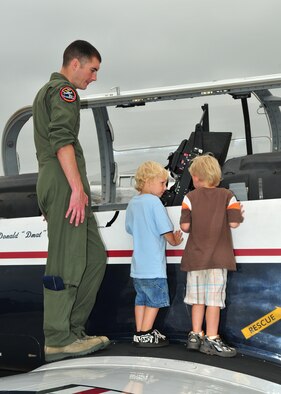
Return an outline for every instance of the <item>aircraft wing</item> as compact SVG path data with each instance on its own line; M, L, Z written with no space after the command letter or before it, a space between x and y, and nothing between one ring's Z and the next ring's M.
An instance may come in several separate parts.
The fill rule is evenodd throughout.
M174 394L187 393L209 392L210 388L214 392L222 392L231 394L260 392L262 386L263 392L272 393L280 392L279 384L242 373L188 361L167 359L163 358L122 356L118 357L94 356L71 360L62 361L43 366L29 373L0 379L0 393L12 392L17 393L59 393L63 394L94 393L106 393L110 394L117 393L130 394L153 393L169 393ZM182 348L183 354L187 354L186 349Z

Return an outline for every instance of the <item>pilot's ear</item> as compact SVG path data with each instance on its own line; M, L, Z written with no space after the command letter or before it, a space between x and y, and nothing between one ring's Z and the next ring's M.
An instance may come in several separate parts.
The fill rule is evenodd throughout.
M80 64L79 60L77 58L73 58L75 59L72 59L70 64L73 70L75 71L79 68Z

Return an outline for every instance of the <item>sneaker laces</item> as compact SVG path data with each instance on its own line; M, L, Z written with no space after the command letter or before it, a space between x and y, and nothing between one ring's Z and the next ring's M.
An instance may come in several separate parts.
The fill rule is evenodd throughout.
M196 338L203 339L204 335L205 337L204 331L202 331L198 333L194 332L195 331L190 331L188 334L188 339L191 340Z
M188 337L188 341L193 343L197 343L200 338L199 334L193 333L194 332L190 333L189 333Z
M218 337L212 340L210 338L210 340L215 342L225 351L231 351L235 350L235 349L224 343L220 337Z
M156 329L155 328L152 332L152 334L154 334L157 338L165 340L166 338L166 336L162 334Z

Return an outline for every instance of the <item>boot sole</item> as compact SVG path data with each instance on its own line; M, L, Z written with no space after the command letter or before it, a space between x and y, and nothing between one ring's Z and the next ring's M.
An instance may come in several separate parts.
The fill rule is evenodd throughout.
M112 343L111 340L106 341L101 343L101 349L100 347L101 350L106 348Z
M100 336L87 336L85 337L84 338L84 339L89 340L96 338L98 338L100 341L102 346L101 349L103 349L109 346L112 342L112 341L108 339L104 341L102 340Z
M45 354L45 359L46 363L62 360L68 358L75 358L87 355L93 353L97 351L105 348L104 343L100 343L100 344L94 346L90 348L79 352L71 353L65 353L65 352L49 354Z

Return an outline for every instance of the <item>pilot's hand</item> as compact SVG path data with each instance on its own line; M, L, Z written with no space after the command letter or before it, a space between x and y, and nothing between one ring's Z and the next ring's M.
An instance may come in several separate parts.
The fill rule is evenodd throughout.
M85 216L85 207L88 206L88 197L84 190L80 190L82 191L72 191L71 195L70 200L69 206L65 216L65 218L71 217L69 221L71 225L74 221L74 223L76 227L80 224L84 222Z

